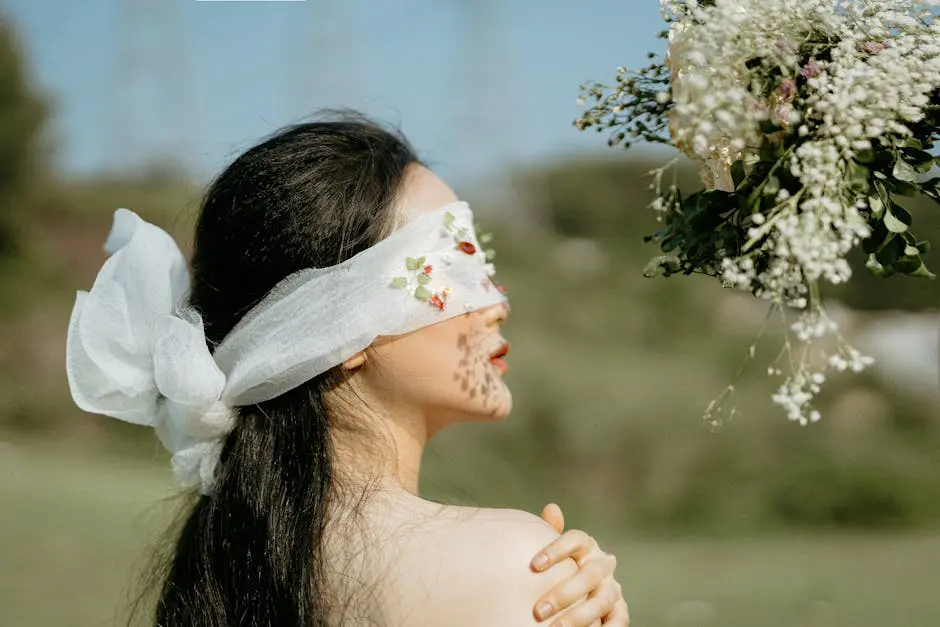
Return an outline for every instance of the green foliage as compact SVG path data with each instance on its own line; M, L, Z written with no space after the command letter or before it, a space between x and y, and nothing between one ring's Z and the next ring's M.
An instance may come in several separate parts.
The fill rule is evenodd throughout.
M714 276L718 272L720 260L727 256L735 256L741 252L745 243L745 231L733 194L719 190L700 191L683 199L675 188L665 201L676 210L666 212L662 229L644 238L644 242L657 242L663 252L670 255L672 271L663 273L667 276L680 272L687 274L698 272Z
M684 197L677 186L670 186L660 197L665 208L663 227L646 237L646 241L657 243L663 253L669 254L670 269L661 273L668 277L672 273L719 275L721 259L755 251L757 268L767 267L773 251L758 251L782 205L778 195L783 190L794 203L802 192L802 184L789 172L792 153L797 144L796 134L791 134L784 142L766 144L757 158L736 161L731 168L735 191L701 190ZM919 240L912 231L913 214L899 202L898 196L919 196L939 200L936 193L938 178L922 181L917 177L933 168L934 157L922 149L923 142L911 138L905 148L882 147L861 152L846 171L846 188L865 199L866 205L861 211L872 232L861 247L868 257L865 266L874 276L887 277L897 273L920 278L936 278L925 266L922 255L930 250L929 242Z
M913 220L912 213L898 202L897 195L914 196L920 193L930 198L936 184L929 181L920 182L919 175L930 171L934 163L933 155L923 150L925 143L912 137L903 148L880 147L860 152L846 174L849 186L858 193L867 195L867 206L863 211L871 229L871 236L863 242L863 251L869 256L865 266L876 276L884 277L899 273L914 277L935 278L923 262L922 255L929 250L929 242L919 240L911 231Z
M659 165L660 160L648 157L620 158L613 158L569 161L548 168L542 168L519 174L518 181L519 186L541 200L542 219L548 224L553 232L566 237L582 237L616 240L623 249L636 253L636 259L648 259L654 249L642 245L643 236L657 228L656 215L648 207L655 197L649 187L651 170ZM690 185L699 179L694 170L686 161L675 173L677 184Z
M23 218L25 194L29 186L40 176L41 158L41 130L48 116L47 106L38 95L26 71L24 56L10 24L0 14L0 258L10 256L16 249L19 229Z
M902 274L895 274L890 281L883 281L869 255L875 250L870 243L886 236L879 228L873 239L863 243L863 248L850 254L848 258L854 270L852 281L838 286L823 285L823 294L842 301L856 309L871 310L893 309L914 310L928 310L940 307L940 293L935 282L925 281ZM889 254L903 256L911 238L917 240L914 245L922 258L932 252L930 242L940 241L940 211L935 203L923 194L905 200L904 204L909 214L917 216L917 238L896 237L897 243L890 245L895 246L903 243L904 249L895 248L881 253L882 257Z
M636 268L637 273L647 272L649 276L677 272L675 249L658 256L653 245L643 245L643 237L662 228L664 223L656 221L656 212L647 207L656 197L650 188L651 170L658 167L669 155L653 157L638 153L631 158L579 160L520 175L519 184L536 198L544 199L542 221L560 236L595 239L617 247L619 255L625 255L623 268ZM916 279L900 274L887 281L879 279L866 269L867 254L859 249L848 256L854 272L852 280L840 286L822 285L822 295L835 298L854 308L865 310L900 309L920 311L940 307L940 295L934 282ZM940 241L940 212L933 201L923 194L904 200L910 212L916 216L922 256L930 251L923 240ZM670 182L680 188L688 188L700 182L694 163L684 157L679 163ZM510 254L506 246L500 246L502 255ZM659 269L661 263L672 264L672 268ZM743 163L738 171L743 172Z

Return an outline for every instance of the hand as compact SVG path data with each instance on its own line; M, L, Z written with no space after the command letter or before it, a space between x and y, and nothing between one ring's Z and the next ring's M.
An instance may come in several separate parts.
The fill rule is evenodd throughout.
M570 557L578 563L580 570L575 576L552 589L536 603L535 617L541 622L567 608L571 608L564 617L552 623L551 627L597 627L603 625L614 627L627 627L629 623L628 607L622 596L621 585L612 577L616 566L616 556L602 552L594 539L581 531L573 530L564 533L564 518L559 506L550 503L542 510L542 517L562 535L540 552L532 561L532 568L539 573ZM547 612L538 610L550 607ZM585 601L572 608L576 602Z

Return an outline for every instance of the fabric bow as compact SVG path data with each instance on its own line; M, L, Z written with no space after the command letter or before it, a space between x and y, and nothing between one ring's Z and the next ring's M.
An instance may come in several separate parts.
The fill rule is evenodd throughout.
M227 378L208 351L202 320L198 312L186 305L190 284L186 260L170 235L126 209L118 209L104 249L110 254L89 292L78 291L68 330L66 366L71 393L77 405L85 411L106 415L135 424L152 426L165 447L172 453L172 467L180 484L199 487L203 494L210 492L223 439L233 426L233 412L220 400Z

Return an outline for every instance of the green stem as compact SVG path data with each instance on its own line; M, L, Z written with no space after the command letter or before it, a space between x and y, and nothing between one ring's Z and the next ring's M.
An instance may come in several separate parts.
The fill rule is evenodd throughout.
M758 228L756 233L746 242L742 249L742 254L746 254L755 245L768 234L773 227L786 213L784 210L788 205L792 205L796 206L804 193L805 189L801 189L798 193L772 209L771 216Z
M783 164L786 159L791 156L795 148L795 144L789 148L777 159L764 179L755 189L748 198L748 206L752 205L762 194L763 190L767 184L769 180Z

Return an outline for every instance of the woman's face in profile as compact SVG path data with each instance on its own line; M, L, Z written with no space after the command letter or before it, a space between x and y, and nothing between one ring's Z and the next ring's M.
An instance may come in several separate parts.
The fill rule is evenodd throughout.
M500 333L500 324L508 317L509 308L506 302L470 312L401 336L379 338L373 345L368 358L373 364L362 371L370 386L375 387L381 398L390 399L395 406L391 410L417 411L427 419L429 435L450 423L477 420L500 420L508 415L512 405L511 394L502 377L507 368L502 357L509 346ZM431 171L421 166L412 166L404 184L398 203L399 222L408 222L423 213L433 211L458 199L451 188Z

